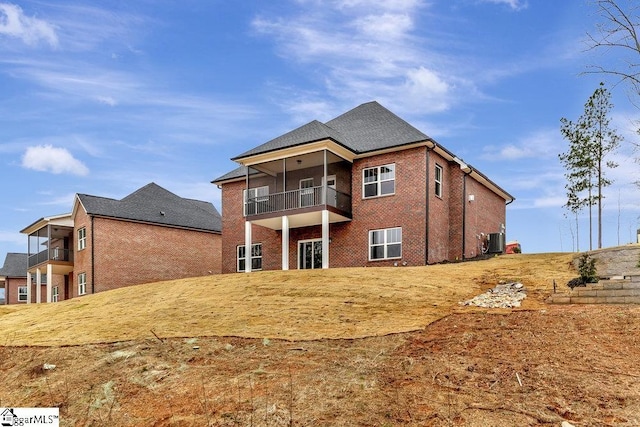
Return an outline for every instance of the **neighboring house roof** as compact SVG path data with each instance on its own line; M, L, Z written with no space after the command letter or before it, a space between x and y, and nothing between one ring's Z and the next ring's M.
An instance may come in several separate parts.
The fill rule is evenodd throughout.
M216 232L221 232L221 216L214 206L208 202L183 198L176 195L154 183L150 183L120 200L84 194L77 194L77 199L89 215L144 222L162 225Z
M326 139L330 139L350 150L355 154L359 154L406 145L432 139L375 101L372 101L361 105L331 120L325 124L315 120L283 135L243 153L231 160L237 160L247 157ZM220 181L222 177L215 180Z
M5 277L27 277L28 259L28 254L24 253L7 253L3 266L0 270L0 276Z

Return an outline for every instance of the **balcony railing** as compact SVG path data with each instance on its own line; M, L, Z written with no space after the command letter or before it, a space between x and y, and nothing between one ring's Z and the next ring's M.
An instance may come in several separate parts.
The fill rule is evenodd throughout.
M52 248L50 249L46 249L36 254L30 255L28 258L28 268L32 267L44 262L51 261L58 261L73 262L73 251L69 249Z
M340 192L330 187L326 188L326 201L325 198L325 186L314 187L294 190L249 198L245 204L245 215L248 216L266 214L272 213L325 205L334 207L344 212L351 213L351 196Z

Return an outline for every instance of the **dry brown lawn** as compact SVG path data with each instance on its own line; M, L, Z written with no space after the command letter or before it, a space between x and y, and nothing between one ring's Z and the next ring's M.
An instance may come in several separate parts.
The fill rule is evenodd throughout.
M563 284L576 274L570 267L572 254L503 255L486 260L416 267L378 268L356 268L221 275L147 284L82 297L54 304L30 305L0 309L0 344L7 346L53 346L111 342L149 338L155 335L162 338L179 337L230 336L249 338L275 338L289 340L313 340L327 338L359 338L418 330L455 310L463 310L458 303L485 291L501 281L520 281L528 288L530 297L525 300L524 309L538 308L552 290L554 279Z
M0 407L59 407L62 426L200 427L205 426L387 426L481 427L558 426L565 420L576 426L639 426L640 418L640 352L640 306L547 305L544 301L552 291L554 279L562 291L566 282L577 274L570 267L571 254L506 255L486 260L411 268L363 268L238 274L191 279L137 286L52 304L0 308ZM529 293L521 309L482 309L461 306L457 303L485 291L501 281L522 281Z

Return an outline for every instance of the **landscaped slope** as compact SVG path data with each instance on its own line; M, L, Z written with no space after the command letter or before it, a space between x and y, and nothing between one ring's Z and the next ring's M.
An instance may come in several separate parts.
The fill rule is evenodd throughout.
M455 310L461 310L459 302L485 291L501 281L521 281L531 295L525 301L523 309L539 307L552 290L553 280L562 285L576 274L570 265L572 254L519 254L495 257L487 260L420 267L374 268L358 268L220 275L141 285L82 297L59 303L0 308L0 344L12 346L29 345L54 346L120 341L158 337L232 336L250 338L277 338L289 340L306 340L328 338L356 338L417 330Z

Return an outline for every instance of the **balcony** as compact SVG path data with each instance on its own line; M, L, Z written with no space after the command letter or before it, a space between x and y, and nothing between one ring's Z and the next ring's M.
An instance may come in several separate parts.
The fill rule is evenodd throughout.
M246 185L243 197L244 202L243 213L247 220L259 225L278 230L283 227L283 217L287 217L287 226L291 228L310 226L322 224L322 211L328 210L330 223L350 221L352 219L351 176L352 166L350 162L328 150L319 150L266 161L251 165L247 170Z
M249 198L245 204L245 216L250 217L258 215L266 215L302 209L312 210L317 207L326 207L339 212L347 216L351 216L351 196L340 192L332 188L323 186L314 187L292 190L284 192L263 195L259 195L255 197ZM325 187L326 189L326 199L325 196Z
M33 254L28 257L28 267L30 268L42 263L50 261L73 262L73 251L68 249L63 249L55 247L51 249L46 249L36 254Z

